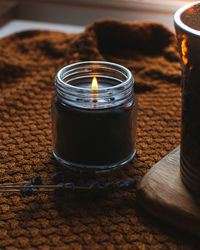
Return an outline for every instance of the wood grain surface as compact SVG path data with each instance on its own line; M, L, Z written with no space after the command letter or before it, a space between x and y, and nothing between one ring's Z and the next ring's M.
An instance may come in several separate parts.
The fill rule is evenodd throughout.
M186 189L181 180L180 175L180 169L179 158L180 148L179 146L171 152L151 168L142 179L138 186L137 194L137 198L139 202L147 211L156 216L175 226L184 230L200 236L200 199L192 194Z

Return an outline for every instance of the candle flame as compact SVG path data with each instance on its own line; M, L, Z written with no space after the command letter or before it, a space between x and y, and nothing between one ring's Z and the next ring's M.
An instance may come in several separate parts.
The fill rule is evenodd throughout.
M91 88L94 89L98 89L98 82L96 77L93 77L92 82Z

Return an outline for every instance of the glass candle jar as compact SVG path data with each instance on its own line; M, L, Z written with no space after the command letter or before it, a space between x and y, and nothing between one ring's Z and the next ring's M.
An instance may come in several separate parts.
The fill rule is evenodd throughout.
M120 65L108 62L98 61L90 61L72 64L61 69L57 74L55 80L56 91L52 98L52 110L53 154L57 161L63 165L70 168L80 170L91 170L95 172L108 171L124 165L134 157L136 151L135 147L136 133L137 105L136 97L133 90L134 84L134 80L130 71L126 68ZM92 86L92 80L95 80L95 86Z

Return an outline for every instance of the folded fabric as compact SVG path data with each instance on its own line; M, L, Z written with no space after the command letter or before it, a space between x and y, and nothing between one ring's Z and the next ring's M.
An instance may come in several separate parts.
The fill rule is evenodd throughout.
M150 22L123 22L116 20L103 20L94 23L87 27L82 34L66 34L57 32L36 30L17 33L0 40L0 158L1 166L0 171L1 183L27 181L37 174L41 175L43 179L49 178L60 168L52 157L51 134L51 97L54 91L54 78L56 73L61 67L78 61L93 60L103 60L115 62L128 67L132 72L135 79L135 88L138 100L137 156L127 166L104 176L115 180L135 178L140 179L150 167L180 143L181 92L180 83L180 69L179 58L174 34L161 24ZM0 248L5 249L143 249L147 248L158 249L177 249L180 245L190 247L197 246L198 242L182 233L149 215L138 206L136 200L135 190L114 193L104 197L89 196L85 197L80 195L73 197L67 194L60 197L54 194L43 193L29 197L24 197L17 193L0 193Z

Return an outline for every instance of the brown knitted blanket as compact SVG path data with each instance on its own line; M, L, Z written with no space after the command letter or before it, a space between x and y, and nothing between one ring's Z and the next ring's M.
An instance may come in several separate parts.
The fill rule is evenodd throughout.
M74 62L88 60L104 60L116 62L129 68L132 72L135 79L135 88L139 103L137 141L137 154L133 161L125 167L106 175L114 179L128 179L136 177L139 181L150 167L179 144L180 140L180 120L181 100L179 56L177 52L174 34L160 24L145 22L128 23L110 20L103 20L90 25L82 34L68 34L45 31L29 31L15 34L0 40L0 160L1 166L0 171L1 183L27 181L37 174L41 175L43 179L51 178L52 174L58 171L59 167L52 156L51 135L51 112L50 107L51 97L54 91L54 77L59 68ZM0 249L7 249L172 249L190 249L199 248L198 239L174 228L146 213L137 203L135 190L114 192L102 197L97 195L67 194L59 195L52 193L41 193L28 197L15 192L11 193L5 192L0 194Z

